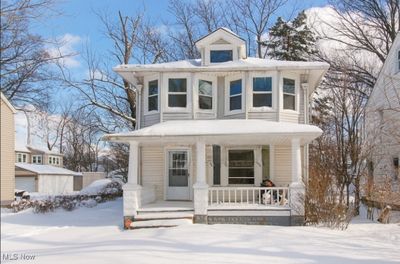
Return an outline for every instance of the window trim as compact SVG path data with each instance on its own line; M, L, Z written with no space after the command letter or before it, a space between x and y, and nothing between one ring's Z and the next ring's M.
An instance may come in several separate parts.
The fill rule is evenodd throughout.
M149 115L156 114L160 113L160 92L161 90L160 79L158 75L151 75L153 76L148 76L144 77L144 115ZM155 81L156 79L158 83L158 95L157 93L158 99L157 101L158 105L158 109L157 111L155 110L148 111L148 107L149 91L149 82Z
M43 156L41 155L32 155L31 161L32 159L32 164L43 164ZM38 161L38 159L39 157L41 162L39 163L40 162L34 162L34 158L36 158L36 161Z
M256 179L257 181L257 168L256 170L257 157L256 148L243 146L244 147L238 147L226 148L226 153L227 173L227 177L226 181L229 187L230 186L257 186ZM253 151L254 164L253 162L253 173L254 183L252 184L230 184L229 181L230 177L229 172L230 168L229 163L229 152L233 150L234 150Z
M233 49L210 49L210 63L222 63L226 62L233 61ZM229 60L217 62L212 62L211 59L212 58L211 53L213 52L228 52L232 53L229 55L231 55L231 59Z
M280 83L281 83L279 88L280 90L280 99L279 97L280 103L280 110L284 112L293 113L299 114L299 90L300 82L299 75L297 74L283 74L281 78ZM284 106L284 98L283 85L285 77L287 79L291 79L295 81L295 90L294 95L295 99L294 106L295 104L295 109L285 109ZM289 94L292 95L294 94Z
M192 96L193 84L192 80L191 75L190 73L176 73L172 74L165 74L163 77L163 82L162 82L164 89L165 93L163 92L163 96L162 100L164 100L162 104L163 106L163 112L173 112L190 113L192 110L192 100L193 102ZM186 103L186 107L169 107L168 102L169 104L169 79L186 79L187 81L186 98L187 102ZM178 93L175 94L185 94L180 92Z
M205 60L205 65L214 65L219 64L224 62L211 62L211 51L226 50L232 50L232 61L234 61L238 60L239 56L238 51L238 46L234 44L212 44L208 46L206 46L204 51L205 57L204 62ZM225 40L228 42L231 42L227 40Z
M29 163L27 162L28 160L28 154L26 153L17 153L17 163ZM19 161L19 158L21 158L21 161Z
M239 74L241 75L237 75L227 76L225 79L225 116L239 114L244 113L246 108L245 101L246 93L245 78L244 74ZM231 99L230 92L230 82L232 81L239 80L240 78L242 83L241 102L241 109L230 110L230 97ZM234 95L237 96L239 95Z
M250 74L249 79L250 83L251 81L250 88L251 86L249 93L249 101L250 107L249 111L254 112L259 112L276 111L277 102L276 97L277 97L276 84L276 73L268 72L262 72L264 73L258 72L260 73L254 73ZM253 78L272 78L271 83L272 87L271 92L267 92L271 93L272 99L272 105L270 108L269 106L255 107L253 105L253 93L254 95L253 86ZM266 94L268 93L266 92L257 92L256 93L262 94Z
M193 94L194 92L194 107L196 112L211 114L213 114L213 116L216 116L217 106L217 77L204 74L196 74L195 79L195 88ZM212 82L212 108L210 109L202 109L200 108L199 97L200 97L199 90L199 81L201 80L208 81Z

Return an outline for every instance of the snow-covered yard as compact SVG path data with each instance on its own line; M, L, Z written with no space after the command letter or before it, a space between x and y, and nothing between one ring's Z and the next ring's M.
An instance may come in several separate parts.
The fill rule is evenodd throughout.
M79 208L71 212L60 210L46 214L34 214L29 210L14 214L3 210L1 217L1 243L2 263L134 263L333 263L400 263L400 226L396 224L383 225L370 222L355 221L346 231L332 230L324 228L302 227L252 226L230 225L196 225L188 224L173 228L146 229L122 231L122 199L101 204L93 208ZM8 253L8 257L35 256L34 260L26 261L4 260Z

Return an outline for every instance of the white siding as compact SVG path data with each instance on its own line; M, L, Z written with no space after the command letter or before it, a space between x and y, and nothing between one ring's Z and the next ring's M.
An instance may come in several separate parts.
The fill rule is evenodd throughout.
M144 188L155 188L155 195L157 200L164 200L164 176L165 172L164 167L165 162L164 161L164 151L163 147L141 147L141 162L142 166L141 171L141 181Z
M69 193L73 192L73 176L53 175L39 175L38 178L38 191L39 193L48 194L62 194Z
M273 177L273 182L278 186L286 186L290 184L291 182L291 147L289 146L275 146L274 151L274 169L272 177Z

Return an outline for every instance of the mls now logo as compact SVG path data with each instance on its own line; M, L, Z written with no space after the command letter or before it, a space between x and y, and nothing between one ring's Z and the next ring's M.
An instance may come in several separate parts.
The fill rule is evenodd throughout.
M2 259L0 260L5 261L22 260L27 260L27 261L31 260L35 260L36 255L21 253L22 254L14 253L3 253L2 255Z

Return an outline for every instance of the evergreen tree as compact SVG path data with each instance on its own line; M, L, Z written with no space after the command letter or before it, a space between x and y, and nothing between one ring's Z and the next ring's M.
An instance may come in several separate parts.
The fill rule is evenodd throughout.
M292 21L285 22L281 17L278 18L276 23L270 30L268 40L262 44L267 48L267 55L271 58L280 60L297 61L307 61L312 55L316 53L315 44L315 39L312 32L306 24L306 13L303 11Z

